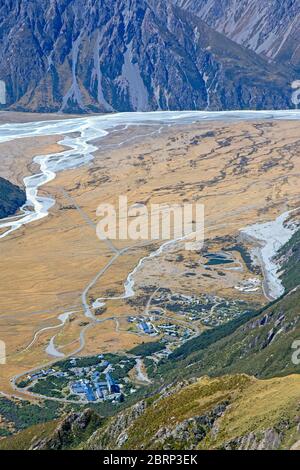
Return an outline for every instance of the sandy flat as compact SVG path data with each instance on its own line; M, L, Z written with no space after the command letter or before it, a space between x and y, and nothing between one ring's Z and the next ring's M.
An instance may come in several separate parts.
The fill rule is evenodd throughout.
M58 136L44 136L46 137L34 138L25 138L5 143L0 143L0 167L1 176L22 187L24 177L32 174L38 171L38 166L33 164L33 159L35 156L53 153L61 151L63 148L56 143L63 138Z

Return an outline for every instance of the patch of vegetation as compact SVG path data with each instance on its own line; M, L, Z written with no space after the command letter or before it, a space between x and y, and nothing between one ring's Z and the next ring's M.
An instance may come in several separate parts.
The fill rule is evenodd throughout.
M11 433L8 429L0 428L0 438L7 437L11 435Z
M229 248L225 248L224 252L225 251L233 252L234 251L238 252L241 256L243 260L249 271L255 273L257 272L257 268L253 266L253 262L251 257L249 253L245 248L243 245L239 245L237 244Z
M130 354L143 357L149 356L165 348L165 345L159 342L153 342L149 343L144 343L137 346L130 351Z
M286 256L286 259L282 266L283 274L281 278L285 288L289 291L291 290L300 284L300 230L298 230L293 236L287 244L280 250L279 257Z
M32 387L30 389L31 392L51 397L59 398L63 397L61 390L69 384L69 380L63 377L47 377L47 378L40 380Z
M23 380L18 383L17 384L18 387L21 388L25 388L30 384L30 380L28 379L24 380Z
M121 364L119 363L114 365L113 368L112 374L115 381L116 380L117 381L123 378L128 376L129 371L135 366L135 360L133 359L126 359L126 362L125 362Z
M60 415L62 407L58 403L51 401L45 401L41 406L22 401L13 401L5 398L0 398L0 414L7 422L11 422L16 430L21 430L33 425L50 421L56 419Z
M35 425L13 436L7 438L0 441L0 450L27 450L31 448L32 440L38 436L41 439L49 437L59 423L56 421L52 421L46 423Z

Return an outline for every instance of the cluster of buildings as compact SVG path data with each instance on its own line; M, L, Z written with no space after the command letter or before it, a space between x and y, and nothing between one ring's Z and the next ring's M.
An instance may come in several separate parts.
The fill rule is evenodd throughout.
M149 322L143 321L138 324L138 328L145 334L151 335L155 335L157 334L155 328L154 330L154 326Z
M76 358L71 358L68 363L64 363L62 368L58 363L55 368L51 368L47 370L41 370L27 377L28 381L32 383L31 386L40 381L46 381L49 386L49 393L53 389L61 391L62 398L67 398L71 395L76 395L80 401L89 402L110 401L114 402L123 401L124 397L121 388L122 387L114 378L112 374L114 369L112 365L101 355L94 359L93 364L90 365L82 363L82 359ZM125 367L121 360L118 365L121 369ZM63 379L61 383L53 380L54 378Z
M28 380L32 381L37 380L41 378L42 378L46 377L49 373L48 371L42 370L32 375L28 375Z
M214 327L223 324L229 320L235 318L241 314L246 308L243 301L227 300L211 294L203 294L199 296L189 296L177 293L173 294L169 292L161 292L159 299L155 299L157 304L159 302L164 303L165 309L175 314L186 317L184 318L191 322L200 322L206 326ZM249 288L255 288L258 286L253 286L250 282Z
M162 341L166 343L166 349L165 354L161 357L154 357L155 360L171 354L167 346L172 344L174 349L176 342L180 344L188 340L193 335L193 330L180 325L176 320L174 322L170 321L166 322L163 321L163 311L160 309L153 306L149 315L142 317L131 316L127 319L129 323L135 324L135 326L140 333L153 337L157 337L160 336ZM180 301L180 305L187 307L187 303L191 302L195 299L178 294L172 295L168 292L163 292L161 299L164 299L168 305L174 305ZM175 312L175 308L173 313L184 314L181 312Z
M86 379L82 379L78 381L74 382L70 385L70 389L71 393L79 396L85 398L87 402L106 401L123 401L123 395L121 391L120 385L116 383L116 382L108 371L105 375L105 381L100 381L100 372L94 372L92 376L91 380Z
M81 367L77 367L75 362L72 364L72 361L71 364L74 366L69 370L73 373L72 374L79 378L84 378L88 376L93 376L93 375L96 371L96 367L94 366ZM112 367L111 366L109 362L105 360L103 360L99 363L99 367L104 368L102 369L108 370Z
M31 381L45 380L49 385L49 391L53 388L54 393L61 393L62 398L74 399L74 395L79 403L105 402L109 401L113 403L123 401L127 393L134 393L135 389L131 388L131 379L128 375L131 365L132 358L121 359L116 361L109 355L100 355L90 358L71 358L68 362L64 361L61 365L57 364L54 369L42 370L28 377ZM175 349L193 336L195 330L186 323L169 317L164 318L163 310L158 306L163 300L165 309L176 315L183 315L186 320L200 321L204 324L222 324L223 320L233 317L238 314L240 307L239 302L227 302L223 299L212 295L203 295L199 297L189 296L167 292L161 292L153 302L153 306L149 315L127 317L128 322L134 325L135 330L141 334L159 338L163 348L147 357L157 362L169 356ZM51 384L51 377L62 378ZM118 377L117 381L114 377Z
M128 322L131 323L136 324L138 330L144 334L151 336L157 336L159 332L158 333L157 329L152 322L147 319L139 317L135 317L132 316L128 317Z
M27 379L30 381L33 381L38 380L42 378L46 378L47 376L52 375L57 377L61 376L59 372L58 372L53 369L50 369L46 370L42 370L38 372L31 375L28 375Z
M172 323L167 323L165 324L160 324L158 327L160 330L169 336L174 337L174 338L179 336L179 328L176 324Z

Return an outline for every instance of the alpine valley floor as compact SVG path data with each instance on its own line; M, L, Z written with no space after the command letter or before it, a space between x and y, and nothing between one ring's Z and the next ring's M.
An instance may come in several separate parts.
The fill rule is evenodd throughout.
M49 205L48 215L23 225L6 235L7 227L0 220L0 339L6 343L7 364L0 366L0 390L7 397L16 397L37 403L48 394L33 384L20 387L20 382L36 371L54 367L59 361L119 353L128 363L125 399L154 384L149 370L163 357L156 354L141 355L132 353L156 342L163 345L166 357L211 328L222 326L248 312L260 310L284 293L280 274L281 265L280 250L296 234L300 204L299 182L300 168L300 119L264 119L253 113L250 119L229 119L225 116L210 120L192 118L188 121L162 119L119 122L105 135L92 134L89 144L93 147L82 161L59 168L55 176L39 188L38 196L54 202ZM164 250L158 250L163 242L119 241L100 241L96 235L97 207L103 203L118 204L118 195L127 195L129 204L178 203L202 203L205 207L205 245L200 251L185 251L184 242L172 243ZM59 124L57 130L40 135L38 131L24 133L17 140L5 141L0 141L1 176L20 185L26 177L39 173L39 165L32 159L37 156L56 155L54 165L58 165L59 154L68 150L66 138L76 140L80 133L75 124L84 118L74 116L66 134ZM51 400L63 403L73 402L66 382L63 390L47 396ZM139 325L146 322L150 327L150 334ZM293 378L293 401L298 379ZM261 226L272 222L268 230L261 232ZM131 292L123 285L130 279ZM269 252L263 252L269 238ZM259 387L251 379L251 388ZM274 269L272 280L267 273Z

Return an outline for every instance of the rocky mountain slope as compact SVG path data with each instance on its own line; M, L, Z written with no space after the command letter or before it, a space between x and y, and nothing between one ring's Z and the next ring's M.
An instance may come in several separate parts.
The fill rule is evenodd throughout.
M280 0L263 1L257 0L246 0L242 1L230 0L174 0L179 6L195 13L208 24L234 41L263 55L280 63L285 63L290 62L300 71L300 50L299 46L300 34L300 4L298 0L287 0L283 2Z
M26 195L24 191L18 187L12 184L8 181L0 177L0 219L14 214L26 201Z
M198 380L191 380L178 383L143 401L107 420L103 420L94 412L87 410L82 413L71 414L57 423L50 423L29 429L0 442L0 450L11 449L50 450L77 449L97 450L130 449L180 449L184 450L195 449L220 449L263 450L287 449L298 445L300 437L300 425L299 394L300 380L299 375L264 381L260 381L245 375L235 375L214 379L203 377Z
M31 0L2 0L0 4L0 78L6 85L7 108L16 110L79 112L142 111L166 109L207 109L211 110L234 109L291 108L290 84L294 71L271 64L251 51L236 44L213 30L194 15L172 6L171 2L147 0L51 0L42 0L38 2Z
M220 449L235 450L262 449L269 450L289 447L299 440L299 395L300 377L296 376L268 381L258 381L245 375L236 375L213 379L204 377L199 380L179 383L149 400L141 402L110 420L94 433L83 447L87 449L186 449Z
M0 441L0 450L19 450L26 449L30 450L43 449L50 449L54 450L69 449L78 447L82 442L86 442L89 438L101 425L103 420L96 413L88 409L80 413L73 413L61 419L33 426L25 430L20 432L14 436L5 440Z

